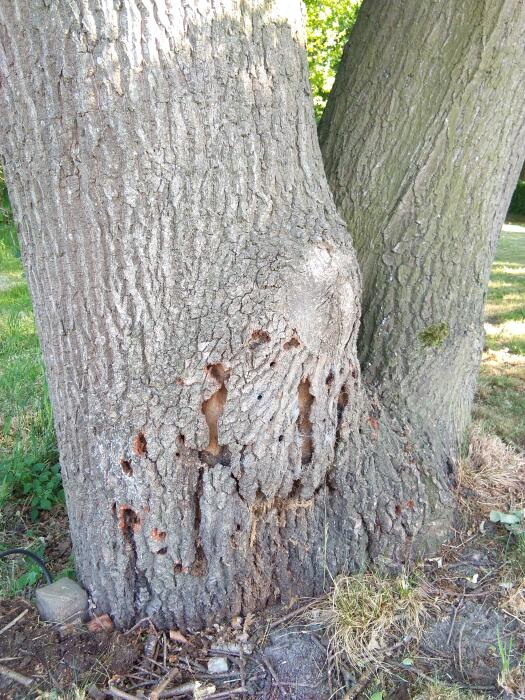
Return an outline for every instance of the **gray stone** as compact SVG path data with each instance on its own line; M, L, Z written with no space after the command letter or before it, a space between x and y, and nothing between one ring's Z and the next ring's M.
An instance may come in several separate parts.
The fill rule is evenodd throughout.
M80 585L68 578L64 578L59 579L51 584L37 588L35 595L35 602L40 615L42 619L51 622L58 623L69 622L84 615L87 609L88 601L88 597L86 592Z
M209 659L207 666L209 673L214 674L226 673L229 669L228 661L226 657L213 657Z

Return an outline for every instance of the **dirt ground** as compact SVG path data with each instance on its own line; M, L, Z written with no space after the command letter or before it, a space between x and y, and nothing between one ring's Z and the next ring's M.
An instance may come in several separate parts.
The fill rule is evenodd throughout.
M306 607L299 604L297 613L281 609L253 619L231 621L233 625L184 636L178 631L157 631L147 619L126 634L114 630L93 632L80 623L65 629L43 623L29 600L22 597L0 601L0 698L78 699L129 698L252 698L314 700L369 698L375 688L381 687L385 699L403 700L415 697L422 682L436 677L478 693L478 697L525 698L525 687L521 688L519 679L507 693L501 686L501 646L508 650L511 666L519 663L525 652L525 619L519 608L507 606L508 593L502 580L502 553L506 539L495 525L487 524L483 532L478 530L469 535L459 535L442 549L441 555L425 562L424 582L431 600L422 637L397 646L395 655L387 657L380 667L354 669L349 658L334 658L327 632L300 611ZM215 675L207 670L211 657L223 657L228 668ZM309 601L308 611L315 609L316 601ZM50 541L50 552L57 545ZM63 559L65 552L57 552Z

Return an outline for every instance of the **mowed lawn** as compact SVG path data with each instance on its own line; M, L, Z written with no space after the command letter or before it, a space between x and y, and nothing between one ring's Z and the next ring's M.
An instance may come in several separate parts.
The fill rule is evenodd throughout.
M24 497L26 506L35 516L40 509L48 509L62 497L58 472L58 459L44 373L30 300L20 261L14 226L0 213L0 505L15 497ZM492 274L486 309L486 346L473 416L490 432L494 432L507 441L525 449L525 225L506 224L502 233Z
M485 311L485 325L486 335L485 348L478 386L474 416L488 432L494 432L507 442L513 443L525 451L525 222L504 224L492 270Z

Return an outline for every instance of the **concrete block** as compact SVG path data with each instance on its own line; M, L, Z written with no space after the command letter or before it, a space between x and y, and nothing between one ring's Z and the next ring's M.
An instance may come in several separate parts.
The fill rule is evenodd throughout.
M86 613L88 604L88 597L86 592L80 585L68 578L64 577L48 585L43 586L37 589L35 595L35 603L42 619L55 623L59 623L70 622L76 618L81 617Z

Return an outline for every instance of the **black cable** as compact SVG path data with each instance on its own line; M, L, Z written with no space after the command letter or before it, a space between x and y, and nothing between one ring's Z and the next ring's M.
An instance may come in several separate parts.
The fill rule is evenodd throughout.
M40 567L48 584L50 584L53 582L52 577L43 560L39 556L28 550L20 548L11 548L11 549L0 551L0 559L8 556L14 554L20 554L26 557L30 558L37 563Z

